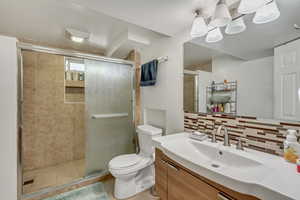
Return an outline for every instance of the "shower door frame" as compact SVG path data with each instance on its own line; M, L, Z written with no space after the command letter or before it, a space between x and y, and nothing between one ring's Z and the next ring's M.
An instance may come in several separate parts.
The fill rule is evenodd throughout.
M199 87L198 89L199 83L199 75L198 73L194 71L184 70L183 75L183 76L187 75L194 76L194 86L195 84L194 93L194 105L195 109L194 107L194 112L199 112Z
M135 72L135 63L132 61L120 59L106 57L93 54L83 53L79 51L75 51L71 50L57 48L53 48L27 43L19 42L17 43L18 75L18 127L17 140L18 148L17 146L18 164L18 173L17 177L19 181L17 186L18 192L18 200L24 199L23 188L23 176L22 153L22 130L23 122L22 124L23 102L23 67L22 50L26 50L30 51L39 52L57 55L68 57L72 57L82 59L87 59L91 60L102 61L111 63L124 64L131 66L131 75L132 93L131 97L132 111L132 122L134 125L135 117ZM105 176L108 174L99 174L98 176L88 177L90 176L85 176L79 179L65 185L48 187L36 192L27 194L25 198L29 198L42 195L46 193L58 190L65 187L71 186L75 184L90 180L92 178L100 178Z

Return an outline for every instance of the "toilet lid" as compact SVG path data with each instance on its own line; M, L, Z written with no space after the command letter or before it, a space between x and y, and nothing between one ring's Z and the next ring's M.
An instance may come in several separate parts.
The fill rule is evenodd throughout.
M118 156L112 159L109 164L111 168L112 168L116 169L129 167L135 165L141 161L142 159L141 157L135 154L126 154L128 155L124 155Z

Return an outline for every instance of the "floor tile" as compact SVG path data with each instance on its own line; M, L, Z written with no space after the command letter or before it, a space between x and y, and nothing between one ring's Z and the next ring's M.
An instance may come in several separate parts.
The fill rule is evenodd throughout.
M32 179L34 180L32 184L24 185L23 188L23 193L26 194L39 191L40 190L49 187L64 185L84 177L85 173L85 160L77 160L73 161L64 163L58 165L45 168L27 171L23 172L23 177L24 181L28 181Z
M156 197L152 196L150 190L147 190L143 192L136 195L135 196L128 199L126 200L159 200L159 197ZM104 187L108 195L111 200L116 200L118 199L114 198L113 192L114 186L114 179L110 179L104 182Z

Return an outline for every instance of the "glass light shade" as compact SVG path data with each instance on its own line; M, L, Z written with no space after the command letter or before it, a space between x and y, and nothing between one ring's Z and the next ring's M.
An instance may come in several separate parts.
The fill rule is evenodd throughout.
M240 4L238 8L238 12L242 14L248 14L256 12L258 9L262 7L268 3L268 0L241 0Z
M191 31L191 35L193 38L197 37L201 37L205 35L206 33L207 35L208 29L207 25L203 17L199 16L198 16L194 19Z
M219 27L216 28L210 31L209 32L206 37L206 42L208 43L212 43L220 41L223 39L223 35Z
M225 33L231 35L240 33L246 30L246 26L244 22L243 17L241 17L239 18L234 20L230 22L227 26L225 30Z
M232 18L227 6L225 3L221 3L217 5L212 21L210 23L212 26L217 27L221 27L225 26L231 22Z
M274 1L270 3L257 10L257 11L253 19L253 23L258 24L262 24L270 22L275 20L279 18L280 16L280 12L277 5L275 1Z
M75 36L71 36L71 40L78 43L82 43L84 40L84 38Z

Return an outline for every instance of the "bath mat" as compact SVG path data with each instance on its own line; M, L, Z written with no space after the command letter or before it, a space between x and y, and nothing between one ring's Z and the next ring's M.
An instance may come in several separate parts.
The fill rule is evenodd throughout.
M97 183L80 188L67 192L60 194L56 196L44 199L45 200L109 200L109 198L106 192L105 192L103 184L100 182L98 183Z

